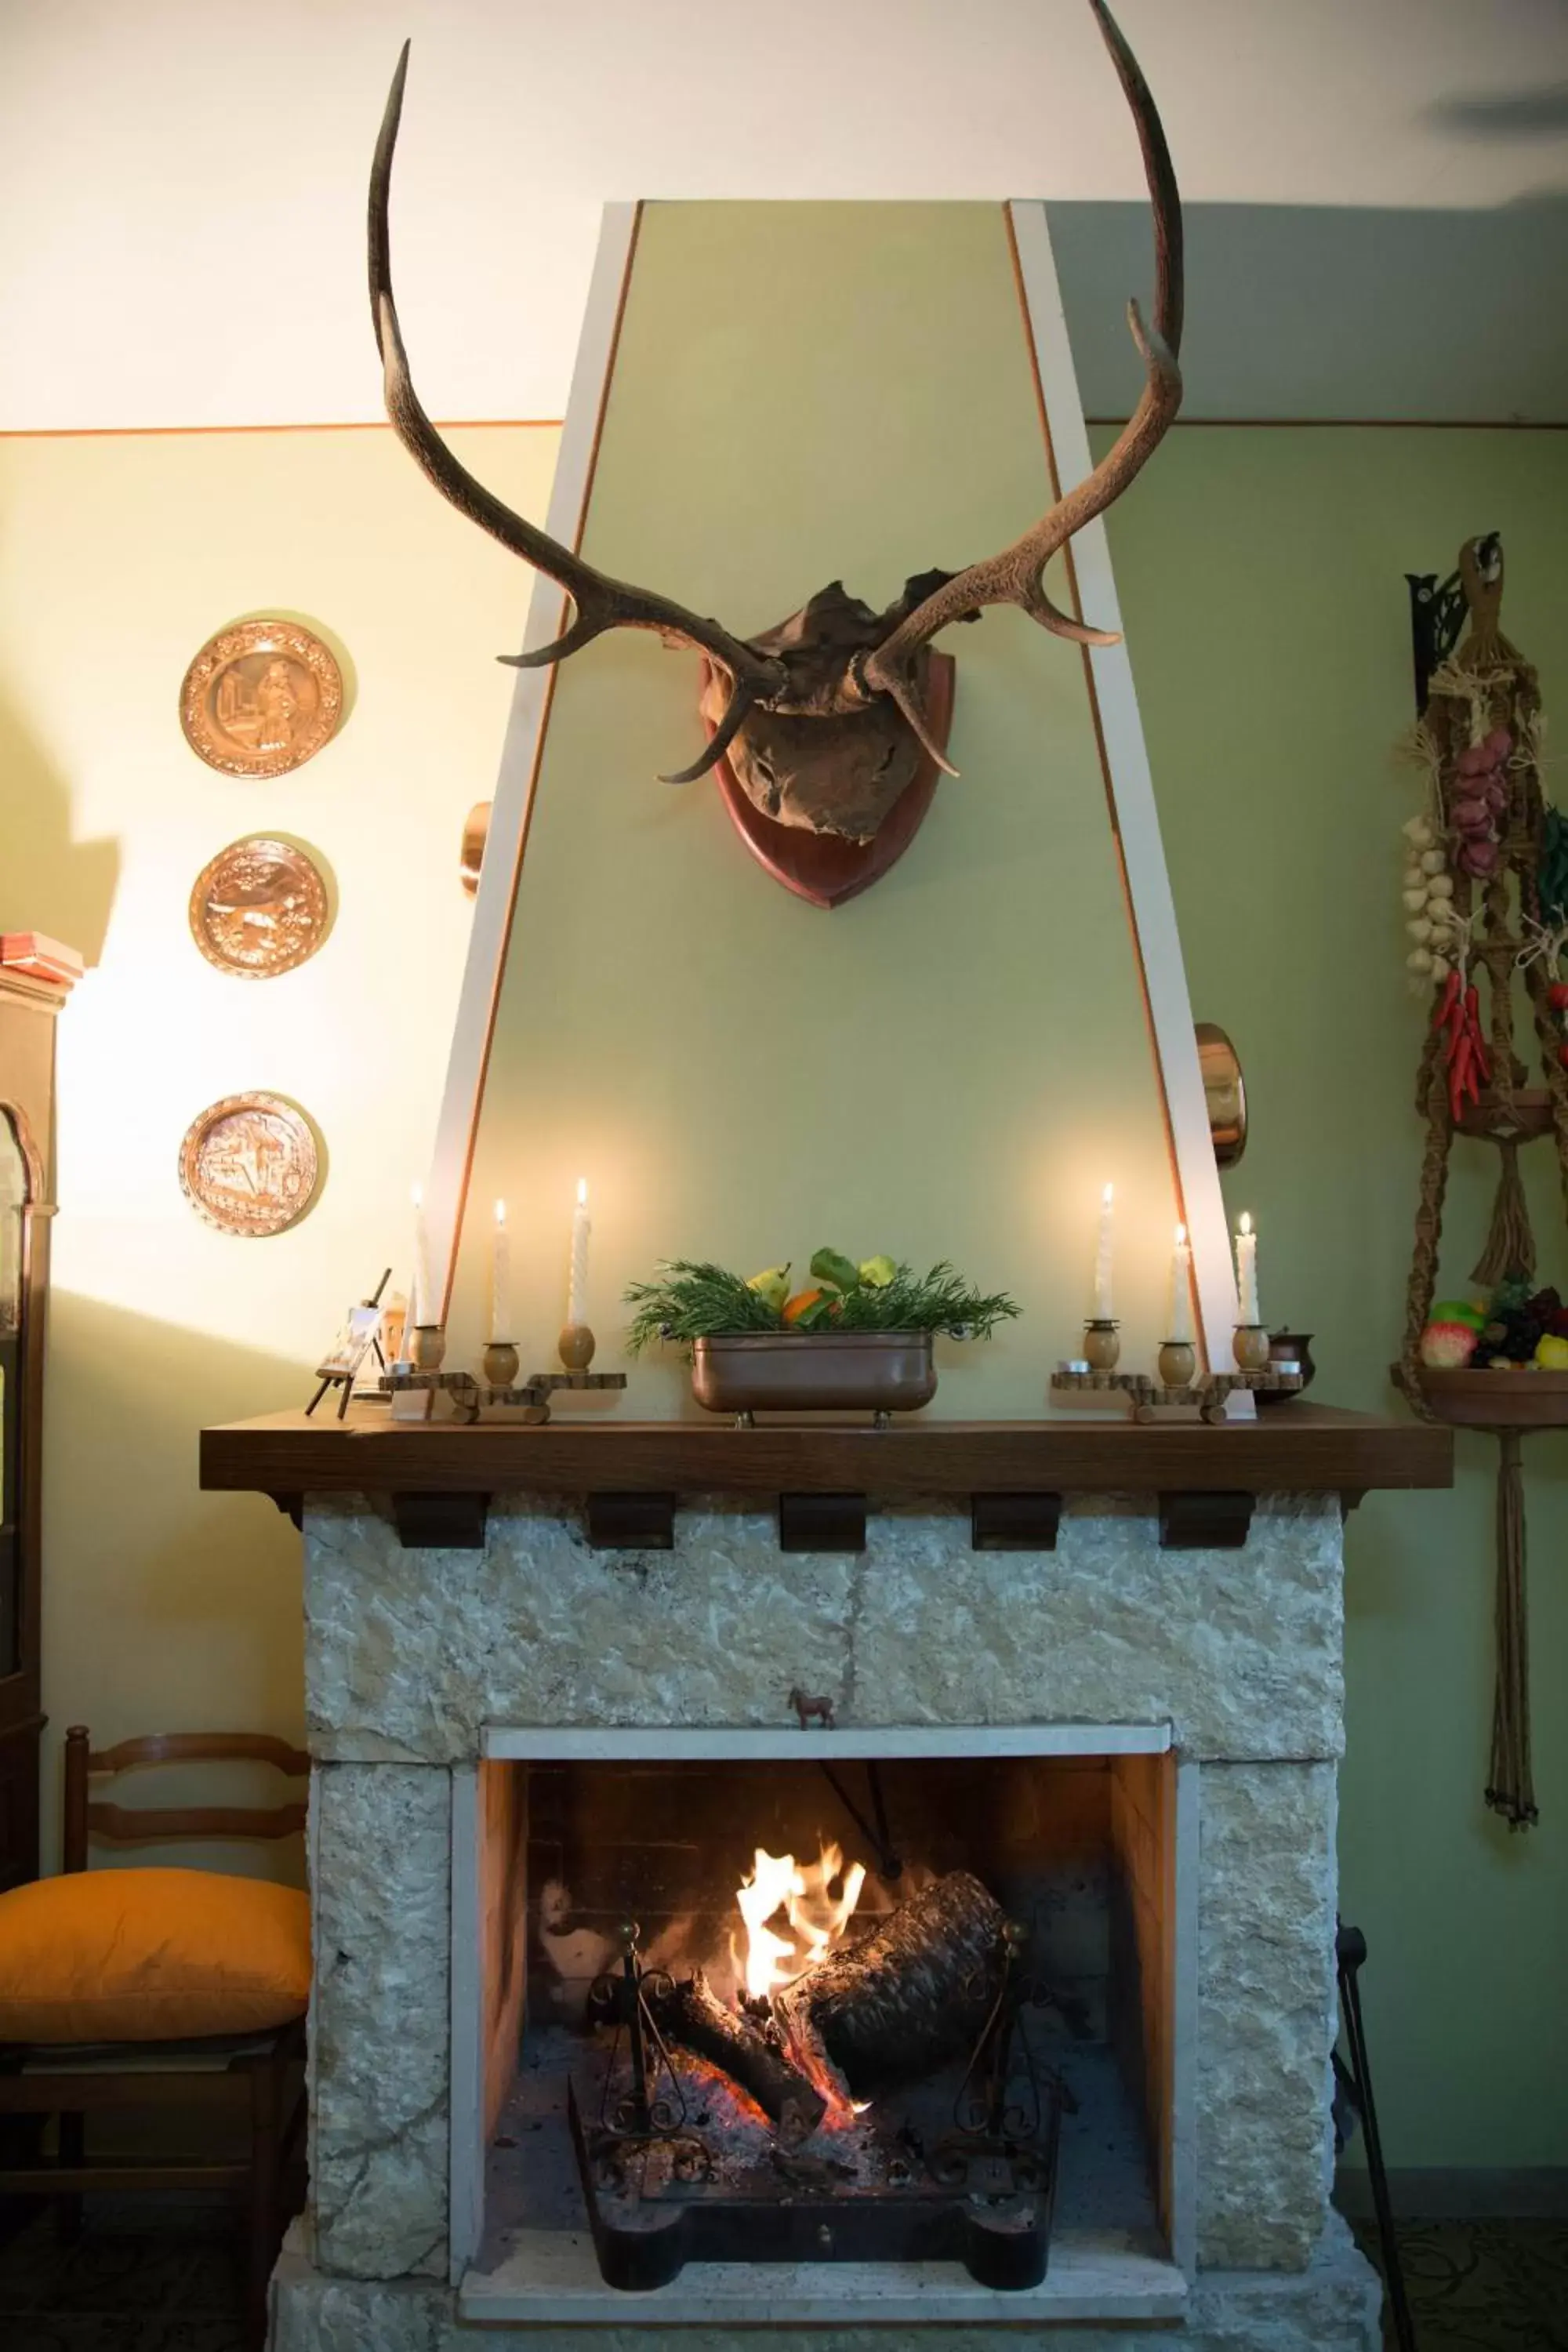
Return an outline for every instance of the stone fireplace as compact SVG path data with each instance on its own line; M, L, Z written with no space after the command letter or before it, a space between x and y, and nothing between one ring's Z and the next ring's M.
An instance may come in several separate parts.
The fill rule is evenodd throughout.
M946 1426L900 1431L393 1428L373 1412L329 1432L289 1416L205 1433L205 1482L304 1496L316 1983L311 2024L311 2198L274 2281L275 2352L446 2352L464 2342L624 2349L660 2330L705 2352L754 2331L828 2352L886 2326L931 2347L1001 2345L1058 2325L1075 2352L1161 2345L1374 2352L1376 2283L1330 2208L1336 1779L1342 1743L1342 1490L1447 1480L1446 1434L1300 1408L1289 1427ZM1065 2087L1048 2262L1037 2284L988 2286L955 2260L689 2260L666 2285L626 2292L602 2275L562 2118L565 2078L606 2035L584 2032L586 1988L618 1964L628 1914L648 1964L681 1975L701 1961L724 2000L738 1995L736 1891L758 1850L816 1862L824 1843L840 1849L821 1882L836 1898L853 1863L866 1865L864 1933L913 1886L965 1870L1003 1906L1047 1994L1035 2020L1044 2075ZM765 1499L786 1477L836 1509L868 1489L864 1535L829 1512L816 1538ZM830 1701L833 1723L797 1721L792 1691ZM658 1460L679 1494L633 1493Z

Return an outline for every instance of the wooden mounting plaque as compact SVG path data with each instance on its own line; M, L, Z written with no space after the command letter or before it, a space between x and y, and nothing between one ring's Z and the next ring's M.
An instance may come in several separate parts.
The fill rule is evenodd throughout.
M783 886L815 907L829 911L866 891L898 862L912 841L931 804L941 772L934 759L924 756L910 782L869 842L860 843L775 822L756 806L737 779L727 757L721 757L714 771L725 803L736 829L752 856ZM945 753L952 721L955 688L955 663L952 656L938 653L930 656L929 708L934 733Z

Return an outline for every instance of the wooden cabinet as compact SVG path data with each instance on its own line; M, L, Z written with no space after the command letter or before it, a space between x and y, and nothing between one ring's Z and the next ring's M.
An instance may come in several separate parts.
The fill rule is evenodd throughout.
M45 1318L53 1181L54 1029L65 989L0 966L0 1891L38 1874L38 1762L40 1734L41 1440Z

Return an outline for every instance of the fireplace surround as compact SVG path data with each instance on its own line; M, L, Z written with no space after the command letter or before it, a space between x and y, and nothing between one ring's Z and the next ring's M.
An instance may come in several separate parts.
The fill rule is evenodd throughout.
M1295 1430L1015 1430L1035 1549L987 1549L997 1517L952 1491L980 1457L960 1425L896 1434L859 1550L784 1552L765 1489L782 1464L777 1433L729 1432L727 1493L677 1493L668 1549L604 1544L605 1514L558 1483L591 1441L603 1445L602 1503L654 1441L633 1429L514 1433L504 1458L487 1432L304 1432L285 1418L205 1433L206 1483L303 1496L316 1980L311 2022L311 2202L274 2281L275 2352L449 2352L468 2342L560 2352L677 2339L703 2352L764 2330L773 2347L832 2352L885 2326L932 2351L1017 2343L1020 2331L1059 2327L1063 2352L1130 2352L1147 2345L1374 2352L1377 2285L1329 2207L1337 1760L1342 1745L1342 1491L1448 1480L1447 1434L1300 1409ZM1045 2280L1021 2292L979 2285L957 2263L689 2263L668 2286L631 2294L605 2284L584 2229L549 2206L523 2148L531 2040L609 1948L622 1894L657 1895L645 1848L662 1844L667 1914L644 1922L654 1937L706 1908L748 1843L820 1831L863 1849L868 1764L879 1765L890 1830L931 1870L968 1858L1036 1925L1079 2025L1052 2048L1089 2125L1064 2124L1057 2221ZM464 1497L457 1464L488 1499L479 1541L423 1547L396 1489ZM1195 1548L1181 1538L1219 1459L1230 1469L1231 1515L1210 1513ZM1101 2092L1117 2105L1111 2162L1091 2162ZM833 1725L796 1721L792 1689L830 1700ZM643 1775L642 1838L613 1835ZM823 1433L819 1477L843 1474L842 1433ZM678 1481L691 1432L668 1430L665 1454ZM826 1759L863 1815L858 1827L818 1767ZM791 1433L793 1474L809 1462L814 1433Z

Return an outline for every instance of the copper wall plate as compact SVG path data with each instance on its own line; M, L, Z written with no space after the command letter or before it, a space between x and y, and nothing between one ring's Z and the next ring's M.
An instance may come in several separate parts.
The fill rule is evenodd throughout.
M240 977L270 979L307 961L323 942L329 927L329 899L323 875L306 852L279 838L259 835L242 837L229 844L203 869L193 888L187 912L192 937L202 954L220 971Z
M339 666L326 645L300 624L266 617L241 623L215 635L202 647L185 674L180 695L180 723L192 748L212 767L239 777L268 778L292 771L319 751L335 732L342 713L343 689Z
M1235 1167L1243 1157L1247 1139L1247 1112L1246 1086L1240 1061L1227 1034L1215 1024L1200 1021L1194 1027L1212 1141L1216 1161L1221 1171Z
M182 1188L198 1213L226 1234L263 1238L279 1233L306 1214L319 1189L320 1165L316 1140L310 1123L295 1106L271 1094L251 1093L219 1099L201 1113L187 1130L180 1148L179 1172Z
M463 888L471 897L477 894L491 818L492 803L488 800L472 804L464 824L460 854L459 874Z

